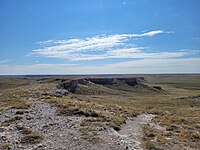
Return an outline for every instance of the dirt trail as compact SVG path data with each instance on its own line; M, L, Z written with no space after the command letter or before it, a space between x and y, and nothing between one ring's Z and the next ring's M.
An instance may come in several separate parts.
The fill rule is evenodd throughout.
M149 123L154 116L155 115L147 114L141 114L143 115L138 115L138 116L133 118L129 118L126 122L127 123L123 125L120 131L116 132L113 128L109 128L107 133L104 133L103 135L106 141L108 141L114 145L118 145L118 148L116 149L121 149L138 150L142 150L141 143L142 136L143 134L142 125L145 124Z
M108 126L106 130L100 131L98 133L104 141L99 143L88 142L80 138L80 134L79 132L81 121L86 118L82 116L67 116L67 117L55 115L56 109L49 104L43 102L35 101L30 108L26 110L26 112L21 120L18 120L15 124L11 124L8 126L1 126L0 137L1 135L0 143L8 143L12 149L28 149L32 150L37 149L43 150L44 149L54 149L87 150L93 149L104 150L120 150L124 149L137 150L142 150L141 146L142 130L142 124L146 124L150 122L154 115L147 114L143 114L138 116L134 118L129 118L126 122L122 127L120 131L118 132ZM42 135L43 139L42 143L33 145L29 144L24 144L20 143L20 138L23 136L18 129L22 127L31 128L32 132L36 132ZM1 113L0 117L2 122L11 118L16 114L16 110L8 110Z

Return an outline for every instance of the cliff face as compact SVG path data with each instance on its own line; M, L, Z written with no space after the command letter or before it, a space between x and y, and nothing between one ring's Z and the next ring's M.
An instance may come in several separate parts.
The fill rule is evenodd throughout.
M90 87L91 87L91 89L98 91L99 86L105 86L106 89L106 86L112 87L110 86L118 86L119 84L121 85L128 86L126 85L134 87L135 86L141 84L141 82L145 79L142 77L137 77L135 78L86 78L74 80L69 81L65 81L60 84L60 87L66 89L70 92L74 93L77 92L77 87L80 86L84 86L85 88Z
M125 84L130 85L128 86L133 86L138 85L141 79L142 78L93 78L91 79L87 79L90 81L96 84L105 85L113 85L118 83L118 81L120 81L124 83Z

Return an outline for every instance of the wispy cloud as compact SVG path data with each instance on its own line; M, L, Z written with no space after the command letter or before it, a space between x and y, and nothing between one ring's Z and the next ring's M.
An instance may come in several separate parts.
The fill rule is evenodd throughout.
M129 61L111 64L102 65L98 66L86 65L88 66L81 66L74 64L45 64L23 65L1 65L0 63L0 74L54 74L95 74L124 73L134 74L143 73L199 73L200 71L199 65L200 63L200 58L171 58L169 59L148 59Z
M186 51L168 52L164 52L150 53L146 53L142 52L139 48L130 48L126 49L118 49L109 51L105 54L98 55L94 54L77 54L72 56L67 59L69 59L73 61L84 60L96 60L100 59L117 58L130 58L151 59L169 58L171 58L182 57L187 55L191 52L190 51ZM63 56L63 58L67 58L65 57Z
M170 32L165 32L161 30L153 30L155 31L151 31L140 34L119 34L104 36L106 35L102 36L98 36L91 38L87 38L83 40L79 39L60 40L50 40L37 42L36 44L39 44L44 46L48 45L59 44L71 44L76 43L78 45L79 43L79 46L92 45L98 44L100 41L100 43L104 42L108 42L112 41L112 43L119 42L123 42L123 40L129 38L134 37L138 37L153 36L157 34L164 33L168 33Z
M156 31L152 31L141 34L138 34L139 37L146 36L153 36L157 34L164 33L164 31L160 30L154 30ZM165 33L167 33L166 31Z
M38 49L34 50L33 50L31 54L48 57L59 58L64 58L72 61L83 60L108 59L106 58L160 58L167 57L165 58L174 57L178 57L182 56L186 54L185 52L177 52L171 53L173 52L151 53L145 53L141 50L145 49L142 47L135 47L132 45L127 45L127 42L132 38L146 37L150 37L163 33L168 33L161 30L155 30L153 31L147 32L140 34L119 34L103 36L98 36L90 38L82 39L57 40L51 40L38 42L37 44L41 45L42 47Z

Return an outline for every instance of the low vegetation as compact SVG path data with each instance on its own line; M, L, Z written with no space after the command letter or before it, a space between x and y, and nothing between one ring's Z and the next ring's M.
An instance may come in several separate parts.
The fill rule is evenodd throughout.
M30 80L31 79L27 80L29 79L19 78L14 78L0 77L0 90L10 89L11 88L15 88L21 86L28 85L28 84Z
M195 100L188 97L184 97L186 98L174 98L170 100L169 99L165 100L150 100L152 101L139 100L137 103L141 105L141 109L145 110L149 113L156 114L156 116L153 121L166 129L163 130L159 130L154 128L150 126L145 126L144 129L144 145L147 149L180 149L191 148L198 149L200 148L198 143L200 142L200 130L199 126L200 122L200 99ZM178 148L177 147L178 144Z
M45 101L48 102L58 107L57 114L58 115L67 115L67 116L71 115L75 115L88 117L89 118L83 120L82 125L82 129L80 130L84 139L88 139L90 142L92 137L93 140L95 136L96 139L97 137L96 132L96 128L108 125L112 127L116 130L120 130L120 126L125 123L127 116L133 114L134 112L133 110L126 114L123 113L128 111L124 108L123 107L116 104L110 105L112 104L105 104L103 105L96 102L86 101L82 101L75 99L67 97L65 98L59 98L48 100ZM95 135L93 136L90 134ZM86 138L89 137L91 138Z
M16 123L16 121L23 119L22 118L22 116L18 115L14 116L14 117L7 120L2 123L4 125L8 125Z
M30 128L25 127L21 129L20 132L22 134L27 135L32 133L32 129Z

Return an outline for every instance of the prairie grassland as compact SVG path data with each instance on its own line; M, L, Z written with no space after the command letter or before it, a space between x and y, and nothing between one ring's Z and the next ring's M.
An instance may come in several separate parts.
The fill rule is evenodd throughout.
M6 86L6 89L0 91L0 110L9 109L25 109L31 106L31 101L20 101L24 98L37 98L42 101L47 102L57 107L57 115L64 115L69 116L73 115L86 116L81 125L82 127L80 130L82 138L91 141L100 141L95 127L101 127L103 128L107 126L113 127L116 131L120 130L121 125L123 125L128 117L133 117L139 114L146 113L156 114L153 122L164 128L162 130L155 128L150 125L144 126L143 146L147 149L200 149L199 143L200 143L200 75L168 75L164 76L158 75L144 76L146 81L145 85L152 86L160 86L164 92L160 93L142 92L143 90L135 92L126 92L122 96L119 91L119 95L88 95L74 94L70 93L68 96L58 97L48 95L44 95L40 92L45 92L51 90L53 86L58 83L52 80L49 84L45 79L45 83L41 86L31 87L31 90L27 90L27 85L19 84L20 86L15 87L11 86L10 87ZM29 137L25 137L22 141L28 141ZM41 137L36 135L39 141Z

